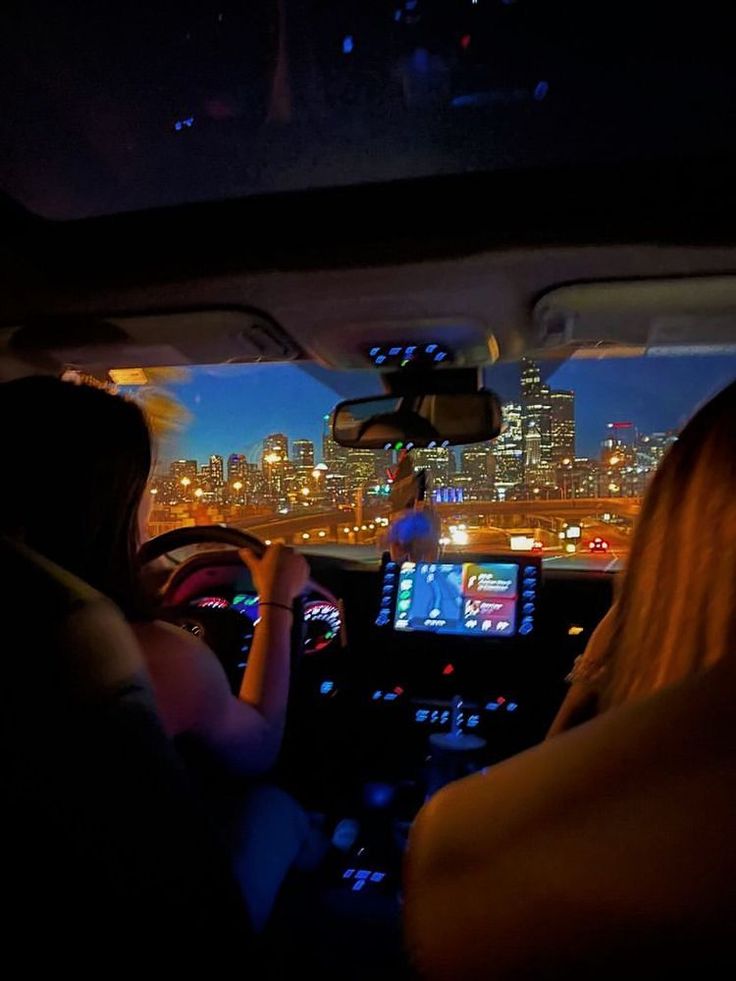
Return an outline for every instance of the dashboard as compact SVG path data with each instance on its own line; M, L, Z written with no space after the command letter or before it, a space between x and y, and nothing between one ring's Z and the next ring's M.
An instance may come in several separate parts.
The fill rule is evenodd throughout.
M316 551L309 555L313 582L322 590L303 597L303 619L295 631L295 647L306 655L294 661L288 721L278 778L306 804L319 809L353 807L367 785L382 784L409 790L404 812L408 820L427 792L426 769L433 739L456 729L477 739L481 747L471 766L488 765L526 748L542 739L567 688L563 679L611 603L613 574L545 569L538 555L445 555L440 563L393 563L388 559L363 561ZM203 638L220 659L234 692L239 689L259 615L258 597L240 567L202 570L170 611L170 619Z

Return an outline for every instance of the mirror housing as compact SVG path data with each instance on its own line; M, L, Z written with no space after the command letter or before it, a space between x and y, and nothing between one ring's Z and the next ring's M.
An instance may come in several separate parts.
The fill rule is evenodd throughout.
M333 414L333 437L339 445L350 448L371 449L402 448L396 446L399 442L406 448L458 445L487 441L499 435L502 422L500 399L492 392L485 389L471 392L379 396L345 401L338 404Z

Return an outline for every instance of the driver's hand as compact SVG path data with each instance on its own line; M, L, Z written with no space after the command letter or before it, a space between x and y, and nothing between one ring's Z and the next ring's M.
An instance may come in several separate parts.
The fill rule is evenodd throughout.
M267 547L262 558L258 558L248 549L239 550L240 558L250 571L254 586L261 600L291 605L296 597L305 589L309 574L309 567L305 558L290 547L280 544L274 544Z

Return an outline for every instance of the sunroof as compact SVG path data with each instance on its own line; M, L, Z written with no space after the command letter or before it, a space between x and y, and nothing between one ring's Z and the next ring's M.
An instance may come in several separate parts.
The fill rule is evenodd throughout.
M733 150L736 137L729 122L734 91L734 60L728 47L732 32L706 16L707 4L677 14L673 5L536 0L268 0L139 4L29 3L14 14L3 13L0 37L0 190L41 216L61 219L285 191L438 175L570 164L654 159Z

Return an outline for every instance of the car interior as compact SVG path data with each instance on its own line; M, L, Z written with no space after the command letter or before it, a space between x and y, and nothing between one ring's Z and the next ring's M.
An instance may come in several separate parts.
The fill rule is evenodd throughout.
M103 958L134 968L146 949L156 963L227 970L238 961L256 977L455 978L654 977L734 959L728 943L736 903L731 832L736 811L736 743L732 713L733 664L543 742L567 688L566 677L612 603L627 554L614 524L629 524L639 505L610 493L595 512L565 508L591 526L590 556L563 562L548 538L522 546L445 531L453 515L474 511L444 500L441 573L462 578L465 599L489 572L510 587L502 619L486 633L400 626L405 592L433 592L435 565L393 557L379 533L391 506L348 501L329 516L254 515L237 523L199 522L158 532L141 546L140 564L156 578L160 617L207 640L236 693L247 661L258 597L237 549L261 553L273 540L299 547L309 559L311 579L295 620L289 710L283 746L272 776L330 835L349 826L348 839L316 874L289 880L266 938L254 937L224 855L189 784L188 768L207 767L193 748L165 737L134 635L112 603L41 555L4 540L2 610L8 671L3 702L9 821L3 852L10 886L5 936L26 964L97 970ZM129 117L85 115L82 61L55 89L49 79L59 51L40 39L26 11L2 43L7 68L44 63L37 77L16 77L0 129L9 159L0 168L0 380L72 372L88 381L134 388L161 369L237 368L246 397L250 370L289 365L331 385L332 409L356 394L389 401L370 416L426 405L435 441L396 416L396 431L361 444L364 417L355 409L342 444L395 451L494 440L502 426L493 377L531 360L549 373L568 365L605 364L624 389L634 359L719 359L712 392L736 376L736 221L731 134L708 140L719 118L712 104L697 128L701 77L681 112L696 136L685 149L674 137L679 81L649 146L637 116L632 152L608 156L603 131L594 133L597 153L489 163L400 170L393 160L292 177L288 145L306 146L305 123L284 121L252 154L283 154L244 190L236 180L202 193L209 143L198 144L189 184L165 190L167 170L131 169L126 192L123 162L91 168L91 153L127 153ZM503 111L500 133L513 130L512 109L495 98L474 104L467 126ZM364 518L379 526L368 547L331 547ZM89 56L107 23L103 13L78 36L78 50ZM500 499L478 507L509 533L512 501ZM57 142L63 132L90 137L77 160ZM208 130L217 175L230 136ZM220 95L208 122L242 120ZM35 92L35 110L15 134L10 125ZM386 8L399 24L428 3ZM611 556L599 512L614 509ZM193 4L226 21L234 5ZM58 12L50 16L69 46L72 26ZM579 85L584 69L561 75L565 93ZM182 108L172 132L177 139L193 126ZM414 113L415 88L406 81L404 113ZM352 54L353 34L338 28L343 54ZM603 112L619 104L602 82ZM298 4L273 4L299 21ZM255 401L248 411L256 421L267 407ZM638 39L631 60L650 50ZM14 480L22 461L5 461ZM482 392L483 416L470 411Z

